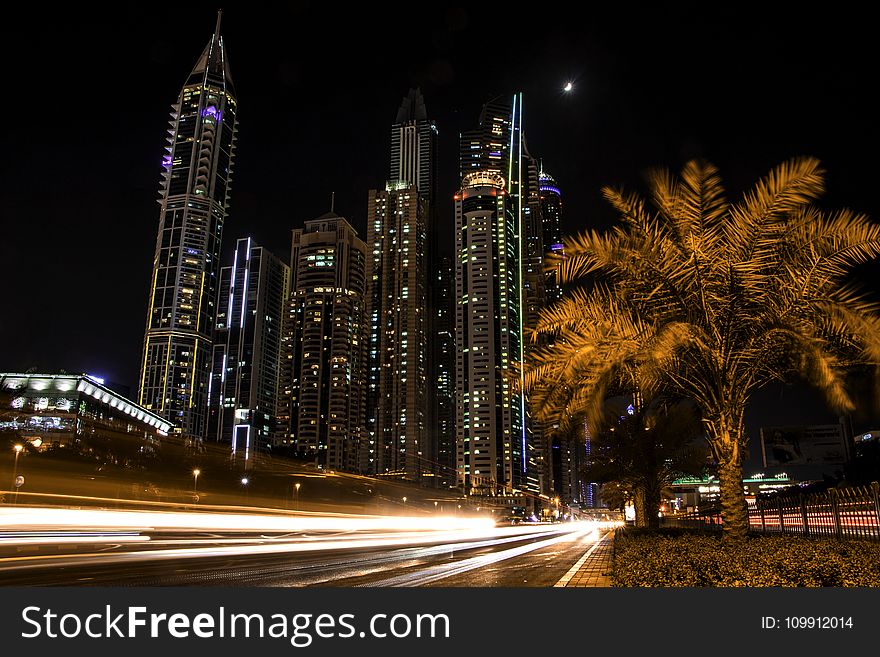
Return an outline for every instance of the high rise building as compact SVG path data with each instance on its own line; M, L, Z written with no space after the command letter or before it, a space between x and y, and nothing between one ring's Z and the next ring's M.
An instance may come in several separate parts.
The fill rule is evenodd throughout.
M528 439L525 421L525 400L507 374L523 358L522 237L522 94L516 94L510 99L499 97L483 105L478 128L461 134L460 151L461 190L456 194L456 319L455 323L456 365L456 456L457 484L469 493L488 494L525 489L528 484Z
M201 440L204 434L213 326L215 316L222 232L229 205L229 187L235 151L237 106L221 31L219 13L215 31L185 83L172 107L160 194L160 213L138 394L139 404L173 423L177 432L192 440Z
M219 299L215 326L211 376L207 393L208 415L207 439L230 445L231 456L249 466L255 453L266 448L273 434L278 401L279 369L282 323L289 285L289 266L247 237L237 241L232 265L222 268L220 274Z
M561 227L562 215L562 205L561 192L557 183L552 176L544 171L542 166L539 172L539 189L543 228L543 248L545 253L552 253L561 254L563 250ZM552 274L548 276L546 284L548 301L552 302L560 300L562 293L562 289Z
M391 130L390 182L404 181L416 187L420 196L430 204L434 203L436 195L437 158L438 154L437 143L438 131L435 123L428 118L424 99L419 89L410 89L408 95L404 97Z
M433 324L432 342L429 346L433 374L428 388L432 392L429 436L433 430L432 457L438 487L456 486L455 366L456 357L455 342L455 307L453 265L452 259L446 256L439 258L438 266L430 274L433 293L431 312Z
M460 149L461 190L456 195L455 349L456 353L456 464L458 485L472 493L526 492L533 495L550 492L554 484L549 441L542 426L530 416L524 393L516 392L514 376L528 349L523 336L525 329L536 322L539 311L546 305L546 278L543 271L543 210L540 198L538 161L529 154L524 138L522 93L509 98L496 98L483 105L478 128L461 134Z
M282 398L278 415L286 419L287 425L276 434L276 443L293 447L300 454L314 460L322 467L353 471L360 469L360 458L368 458L367 440L362 440L365 422L367 320L365 306L366 246L346 219L331 211L293 231L290 294L284 326L282 373Z
M434 332L433 317L429 310L434 294L428 272L434 270L437 257L437 215L435 206L437 163L437 126L429 118L421 92L411 88L403 99L391 129L390 178L384 190L374 190L369 193L367 240L370 252L367 299L370 328L368 367L367 438L361 464L366 472L419 480L436 474L433 459L436 442L432 412L436 394L429 384L436 366L428 349L429 337Z
M520 245L518 240L516 199L508 193L509 186L504 176L491 172L476 171L465 175L456 198L456 344L456 421L457 483L468 493L490 495L525 488L527 472L527 453L524 408L514 382L505 375L521 357Z
M460 137L460 175L463 179L466 174L474 172L485 172L498 174L504 176L507 184L513 186L517 184L519 177L520 134L522 111L515 118L514 105L517 98L521 99L521 94L517 94L512 103L510 97L499 96L485 103L480 114L478 127L472 130L463 132Z
M521 155L522 187L521 225L521 260L523 324L527 330L533 329L537 324L541 310L547 306L548 299L544 263L543 215L539 189L539 163L529 152L523 139ZM526 422L528 453L527 466L527 490L551 495L553 489L553 475L549 427L545 423L537 421L526 404ZM527 355L533 343L524 337L524 351Z
M368 430L370 449L366 471L382 474L396 474L411 480L421 480L423 473L433 475L427 438L427 379L428 375L427 330L427 244L426 223L427 201L421 197L416 186L407 181L388 182L385 191L369 191L367 240L371 251L368 282L367 313L370 323L368 391Z

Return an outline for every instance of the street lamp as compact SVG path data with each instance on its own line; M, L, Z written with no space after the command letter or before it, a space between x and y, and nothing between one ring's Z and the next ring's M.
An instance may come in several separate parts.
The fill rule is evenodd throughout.
M299 492L301 484L298 482L294 484L295 494L295 510L298 510L298 504Z
M192 471L194 478L193 494L195 498L197 495L197 482L198 478L201 473L200 469L197 468Z
M248 477L244 476L245 477L242 477L240 481L242 485L244 488L246 495L246 502L249 501L249 492L248 485L249 481Z
M438 503L439 502L435 501L434 500L435 512L437 511Z
M404 504L405 505L407 501L407 497L405 495L402 499Z
M17 504L17 499L19 487L18 484L17 465L19 456L23 449L23 444L15 444L13 448L15 452L15 457L13 477L14 497L14 503Z

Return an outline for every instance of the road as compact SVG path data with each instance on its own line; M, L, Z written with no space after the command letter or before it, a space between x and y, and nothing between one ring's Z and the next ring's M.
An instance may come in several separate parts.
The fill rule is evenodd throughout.
M496 527L490 520L475 518L326 515L292 515L198 513L177 511L127 511L20 508L0 508L0 583L7 585L132 585L155 586L196 585L296 586L478 586L553 586L602 534L598 523L539 524Z

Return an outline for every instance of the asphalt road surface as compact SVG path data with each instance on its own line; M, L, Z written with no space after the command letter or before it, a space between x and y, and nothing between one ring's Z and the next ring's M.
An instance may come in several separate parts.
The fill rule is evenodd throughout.
M485 526L461 526L462 521L449 519L449 526L435 528L396 526L401 518L372 518L368 527L355 524L363 520L339 519L340 527L286 531L242 529L219 531L209 529L109 527L13 527L0 525L0 585L138 585L145 586L209 585L238 586L340 586L551 587L604 534L595 523L566 523L499 527ZM185 521L192 516L179 514ZM324 519L310 519L315 524Z

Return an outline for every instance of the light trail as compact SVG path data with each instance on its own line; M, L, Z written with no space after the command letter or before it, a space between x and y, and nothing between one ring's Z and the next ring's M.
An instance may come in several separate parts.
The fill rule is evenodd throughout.
M161 529L178 529L226 532L261 532L344 531L394 531L483 530L496 527L494 521L488 518L473 518L442 516L409 517L401 516L341 516L331 515L285 516L237 513L211 513L137 510L131 511L95 509L63 509L40 507L14 507L0 507L0 529L34 530L47 528L58 529L105 529L146 531Z
M150 536L145 536L135 533L97 532L1 532L0 537L0 546L7 545L44 545L67 544L92 544L146 542L150 540Z
M19 530L0 533L2 544L37 542L47 544L70 543L142 543L144 547L119 545L120 551L18 556L0 559L0 572L66 567L129 564L201 558L223 558L289 554L412 548L437 552L493 547L507 543L538 539L539 546L547 545L546 540L557 542L595 530L598 523L568 523L556 525L522 525L497 527L489 519L436 517L418 518L399 517L277 516L234 514L7 507L0 509L0 528ZM192 537L151 538L133 532L176 532L185 530L198 532ZM206 532L235 533L251 532L259 535L239 538L204 536ZM284 532L277 536L264 536L259 532ZM306 530L319 534L308 536L294 534ZM408 558L405 553L395 558Z
M569 533L501 551L474 557L457 562L438 565L412 573L408 573L361 586L380 587L419 587L443 579L513 558L563 542L575 540L587 535L595 534L595 526L591 524L587 528L582 527L573 534Z

